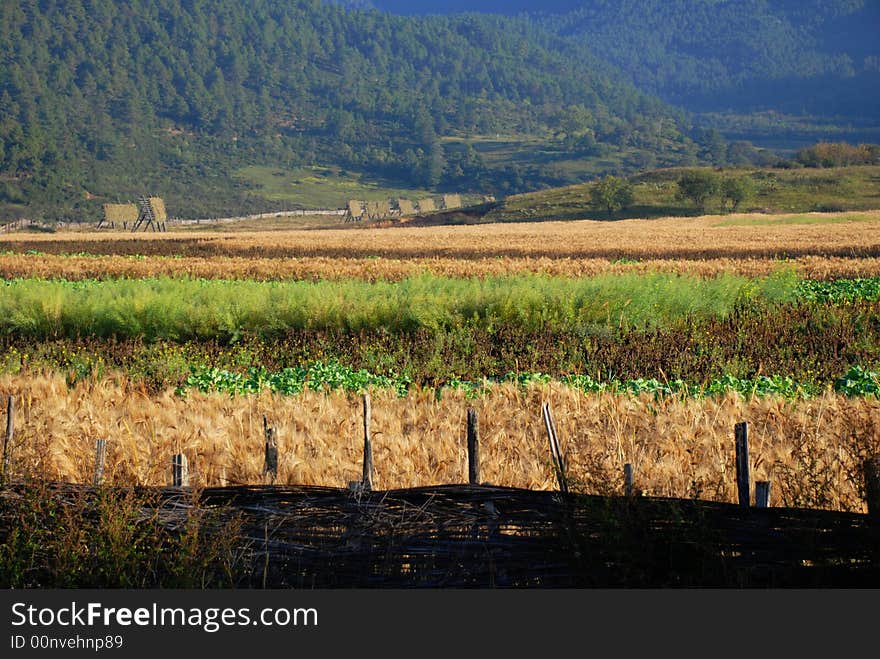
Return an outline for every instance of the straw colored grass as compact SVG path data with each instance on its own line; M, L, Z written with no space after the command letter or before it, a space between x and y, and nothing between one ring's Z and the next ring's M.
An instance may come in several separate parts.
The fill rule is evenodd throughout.
M781 261L757 258L721 258L701 260L673 259L653 259L635 262L596 258L581 259L540 257L461 259L449 257L400 259L386 258L349 258L313 257L286 259L217 256L213 257L191 257L69 256L42 254L0 254L0 276L6 279L31 277L68 279L177 277L269 280L305 280L309 281L358 279L373 282L381 280L396 281L424 274L448 277L497 277L508 274L544 274L556 277L590 277L605 274L662 272L713 278L723 272L748 277L763 277L783 269L793 269L802 277L810 279L880 277L880 259L810 256Z
M365 228L263 232L219 233L175 232L148 234L64 233L37 235L11 235L0 240L0 249L20 253L31 250L55 254L84 252L89 254L203 257L223 256L284 259L311 257L340 258L382 257L389 259L448 258L461 259L524 258L571 259L736 259L817 256L860 258L880 255L880 210L861 213L860 220L806 224L785 223L785 216L770 224L723 226L733 218L767 217L747 215L647 220L512 223L460 226Z
M551 404L575 488L588 493L621 494L623 463L634 464L637 487L649 495L735 502L733 424L744 419L751 423L751 459L754 479L772 481L773 504L864 512L860 465L865 456L880 452L880 401L874 398L850 399L829 393L815 399L790 402L772 398L746 400L736 395L701 400L582 394L558 384L527 387L502 385L480 400L467 400L461 392L445 391L438 401L433 390L415 391L402 398L384 390L372 393L375 486L380 489L460 482L466 479L465 420L467 406L476 407L480 419L482 479L493 484L540 489L556 487L539 409L544 400ZM263 414L277 428L280 448L279 483L342 486L360 477L362 444L361 403L357 396L308 392L294 398L270 395L238 397L192 393L184 400L169 390L151 396L119 376L69 387L60 374L0 377L0 395L13 394L19 397L12 469L37 470L47 478L83 482L91 481L95 438L108 438L107 481L114 484L168 485L172 453L186 453L194 486L263 482Z

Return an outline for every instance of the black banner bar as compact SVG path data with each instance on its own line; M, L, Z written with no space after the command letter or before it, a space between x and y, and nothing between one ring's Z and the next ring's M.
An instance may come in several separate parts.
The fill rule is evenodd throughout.
M0 606L4 627L0 656L13 657L36 653L62 656L85 653L120 657L164 653L170 658L191 650L221 656L244 656L281 649L299 656L343 657L352 652L386 657L449 654L453 656L539 656L555 650L585 656L611 652L620 657L665 651L707 655L726 648L733 634L748 634L748 643L763 652L779 649L787 656L823 650L839 654L860 644L858 630L869 631L878 591L861 590L841 591L778 590L768 591L679 590L431 590L407 591L369 590L202 591L52 590L14 591L0 591Z

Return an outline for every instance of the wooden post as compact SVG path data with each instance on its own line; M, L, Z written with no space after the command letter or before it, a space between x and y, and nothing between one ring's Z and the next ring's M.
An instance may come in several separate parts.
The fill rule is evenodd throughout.
M880 520L880 454L869 457L863 464L865 484L865 493L869 515L874 518Z
M8 473L11 456L12 444L14 432L14 411L15 405L14 400L14 396L9 395L7 401L7 416L6 433L4 438L2 462L2 476L4 481Z
M188 462L186 456L182 454L175 454L172 459L172 477L173 487L188 487L189 483L188 470Z
M626 463L624 466L625 494L628 497L632 497L634 493L634 477L632 464Z
M468 470L469 484L474 485L479 483L480 479L479 449L478 430L478 419L476 410L472 409L467 409L467 439L468 461Z
M755 500L755 506L758 508L768 508L770 505L770 497L771 485L770 481L756 481Z
M748 443L748 422L742 422L735 425L736 457L736 477L739 503L741 507L749 508L751 499L750 494L749 458Z
M368 491L372 490L373 482L373 461L370 432L371 412L371 400L369 394L363 396L363 417L364 439L364 452L362 482L364 490Z
M562 456L555 427L553 420L551 411L548 403L542 404L542 412L551 448L551 453L556 473L560 491L565 494L569 492L566 478L564 460Z
M97 439L95 447L95 460L93 484L96 488L101 485L103 481L105 467L106 451L107 440L103 439Z
M275 427L269 427L265 415L263 419L265 443L264 475L268 475L273 484L277 478L278 464L278 457L277 434Z

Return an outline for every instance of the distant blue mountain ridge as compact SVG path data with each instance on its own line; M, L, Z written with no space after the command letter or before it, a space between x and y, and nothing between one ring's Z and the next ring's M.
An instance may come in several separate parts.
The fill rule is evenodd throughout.
M772 110L795 114L857 117L869 120L880 117L880 0L418 0L337 0L338 4L410 16L469 12L514 15L528 14L534 23L564 40L586 44L595 55L624 71L639 88L689 110L750 112Z
M374 8L391 13L406 15L440 14L472 12L512 15L527 12L567 12L581 8L586 3L574 0L548 0L544 1L528 0L478 0L469 2L465 0L422 0L418 1L396 0L337 0L337 3L356 8Z

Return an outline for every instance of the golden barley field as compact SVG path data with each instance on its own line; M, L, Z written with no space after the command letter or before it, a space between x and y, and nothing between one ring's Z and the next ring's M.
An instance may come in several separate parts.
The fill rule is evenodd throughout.
M856 258L880 255L880 210L855 213L834 213L773 216L749 214L644 220L511 223L458 226L367 228L228 233L169 232L160 234L95 232L91 233L17 234L2 237L0 251L23 253L29 250L50 254L89 254L197 257L230 257L293 259L322 257L329 258L443 259L536 258L561 259L710 259L791 258L814 256Z
M451 257L417 258L352 258L310 257L283 259L221 256L209 257L190 257L70 256L39 254L0 254L0 278L61 278L72 280L118 278L174 277L270 280L340 281L348 279L397 281L423 274L457 278L476 277L497 277L513 274L543 274L556 277L588 277L605 274L665 272L711 278L725 272L748 277L767 276L781 269L793 269L803 278L818 279L872 277L880 276L880 259L813 256L805 256L779 261L765 258L653 259L637 261L620 261L598 258L505 257L462 259Z
M598 494L622 494L624 463L634 464L637 488L647 495L735 501L733 425L742 420L750 421L750 447L753 479L772 481L772 504L864 512L860 467L865 456L880 452L880 399L851 399L828 393L813 399L790 401L774 398L745 399L733 394L721 398L685 399L605 394L588 396L558 384L524 387L511 384L497 387L479 400L468 400L461 391L445 391L438 401L433 390L412 391L405 398L388 391L372 392L372 430L377 489L463 482L466 478L465 419L469 405L479 413L482 479L493 484L540 489L556 487L540 410L543 401L550 403L568 466L569 476L579 491ZM151 395L119 376L69 386L58 373L0 376L0 395L14 394L18 402L11 471L39 474L51 480L91 481L96 438L108 439L106 482L119 485L169 485L171 454L182 452L188 456L193 486L263 483L263 415L277 428L280 453L278 483L341 486L360 478L363 440L360 396L309 392L292 398L266 394L242 397L194 393L179 398L171 389Z
M880 210L856 213L803 214L794 216L734 215L651 220L542 222L460 226L365 228L255 232L88 233L74 232L38 235L18 234L0 238L0 277L86 278L176 276L269 280L284 279L314 280L327 279L397 280L424 273L454 277L480 277L529 272L575 277L612 273L661 271L706 276L727 272L747 276L763 276L782 268L791 268L807 279L880 276Z
M466 478L465 417L469 405L480 412L482 479L495 484L538 489L556 487L540 411L542 401L551 404L575 488L591 494L621 493L623 463L635 465L637 487L649 495L735 501L733 425L742 420L750 421L753 479L772 481L772 504L864 512L861 466L864 457L880 452L880 400L871 397L852 399L830 393L812 399L788 401L780 398L659 398L609 394L587 395L559 384L520 386L507 383L472 401L459 391L412 390L403 398L390 391L373 391L375 486L381 489L461 482ZM488 276L532 272L575 277L609 273L668 271L711 277L722 272L758 277L788 267L809 278L880 276L880 211L789 216L733 215L648 220L505 223L487 225L236 232L96 233L17 234L0 237L0 277L84 278L175 276L269 280L396 280L423 273L455 277ZM186 453L195 486L263 483L263 415L278 431L280 450L279 483L343 486L361 476L362 440L359 396L309 392L293 397L266 394L240 397L192 392L182 399L170 389L151 393L119 373L69 386L63 373L0 374L0 398L13 393L18 400L12 469L54 480L91 481L95 439L108 439L107 482L122 485L164 485L169 483L171 454Z

